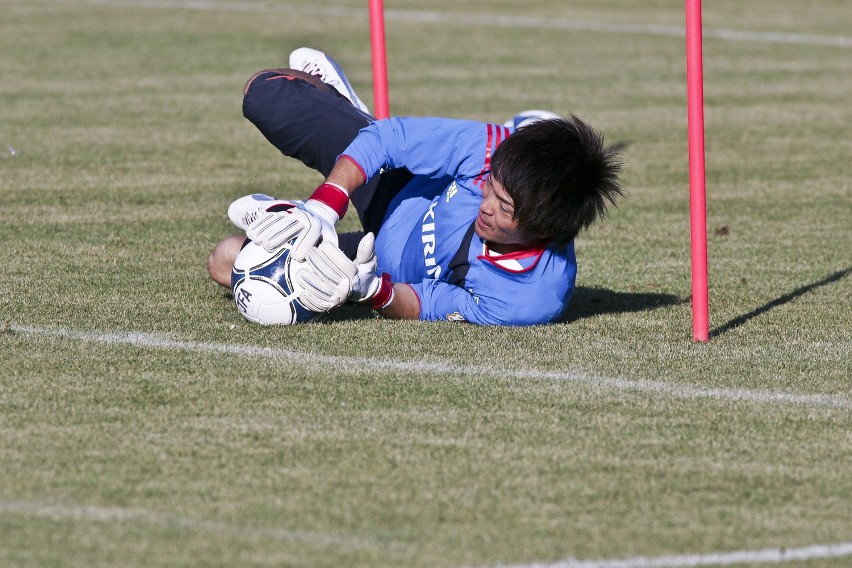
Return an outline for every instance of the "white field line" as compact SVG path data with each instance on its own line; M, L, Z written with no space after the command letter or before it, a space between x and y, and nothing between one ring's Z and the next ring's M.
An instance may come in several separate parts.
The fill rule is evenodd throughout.
M139 348L197 352L253 358L276 359L287 361L289 365L326 371L349 372L388 372L485 378L489 377L525 380L542 380L563 381L616 391L628 391L688 399L714 399L769 404L783 404L844 409L852 409L852 399L828 395L791 393L732 388L715 388L658 381L600 377L577 371L551 371L523 368L491 367L459 364L450 362L406 360L386 358L329 355L269 347L222 343L176 340L149 333L135 332L106 333L57 328L45 328L26 326L9 326L8 331L33 336L52 337L114 345L125 345Z
M852 542L827 545L817 545L799 548L751 550L693 555L672 555L653 557L637 557L621 559L584 561L569 559L553 563L542 563L508 566L502 568L686 568L706 566L724 566L738 564L774 564L792 561L838 558L852 555Z
M84 505L66 505L14 500L0 500L0 515L44 518L60 522L66 521L109 524L126 523L143 524L167 528L224 535L262 537L275 540L296 541L322 548L331 547L353 549L373 549L383 545L374 539L357 536L349 536L341 534L237 524L221 521L186 517L165 513L159 513L144 509L123 507L107 507Z
M536 29L662 36L675 37L685 37L684 26L676 25L623 23L575 20L552 17L503 16L491 14L458 13L402 9L385 9L385 18L390 21L459 26L489 26L507 28ZM343 6L262 2L239 2L231 0L63 0L64 4L112 7L159 8L277 14L296 13L332 18L368 19L368 8L355 8ZM704 28L702 37L726 41L793 44L817 46L852 47L852 37L794 33L748 31L717 28Z

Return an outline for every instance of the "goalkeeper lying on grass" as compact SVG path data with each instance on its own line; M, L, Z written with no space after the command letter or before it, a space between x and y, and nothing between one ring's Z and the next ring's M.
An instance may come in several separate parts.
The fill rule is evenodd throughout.
M297 210L266 212L270 197L254 195L234 201L228 215L253 241L269 250L319 224L322 240L339 246L322 248L323 265L337 267L324 275L331 307L347 300L371 307L387 318L462 321L490 325L530 325L558 321L573 294L576 271L573 238L603 215L622 193L618 178L622 163L616 150L604 146L602 135L577 118L561 119L543 112L522 124L499 125L440 118L393 118L378 121L371 117L334 61L322 52L302 47L291 54L290 69L265 70L252 77L245 88L243 113L283 153L319 171L326 179ZM232 266L247 237L238 234L219 243L208 259L208 269L214 281L229 287ZM337 235L334 228L352 201L365 231Z

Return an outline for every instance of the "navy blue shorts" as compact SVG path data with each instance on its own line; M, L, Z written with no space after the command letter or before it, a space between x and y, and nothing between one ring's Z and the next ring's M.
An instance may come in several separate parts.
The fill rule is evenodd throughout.
M362 112L342 96L323 91L306 81L286 74L286 70L270 70L257 75L249 85L243 100L243 113L282 154L299 160L325 177L329 174L340 154L345 150L361 129L376 119ZM352 193L351 198L365 232L378 233L385 218L390 201L413 177L407 169L386 171ZM350 257L354 257L353 242L355 247L362 233L348 237L341 235L340 246Z

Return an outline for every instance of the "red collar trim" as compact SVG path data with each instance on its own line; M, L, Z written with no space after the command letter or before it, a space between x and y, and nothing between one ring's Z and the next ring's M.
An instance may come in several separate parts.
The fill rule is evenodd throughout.
M547 246L542 246L524 249L501 255L491 253L488 248L487 243L483 243L484 254L478 256L477 259L487 262L500 269L512 273L522 273L527 272L535 268ZM528 260L522 264L521 260ZM535 259L530 261L527 259Z

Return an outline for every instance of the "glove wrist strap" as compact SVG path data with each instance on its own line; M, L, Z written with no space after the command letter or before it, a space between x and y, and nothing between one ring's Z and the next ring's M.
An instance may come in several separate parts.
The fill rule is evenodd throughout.
M381 283L379 289L373 297L368 301L368 305L372 308L378 310L383 309L390 305L393 302L394 296L393 284L389 274L383 273L381 277Z
M349 200L348 194L342 186L332 183L326 182L317 187L308 200L315 200L329 207L341 218L344 216L348 208Z

